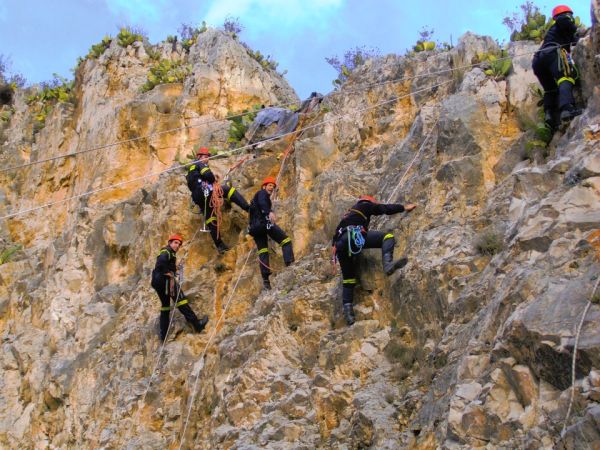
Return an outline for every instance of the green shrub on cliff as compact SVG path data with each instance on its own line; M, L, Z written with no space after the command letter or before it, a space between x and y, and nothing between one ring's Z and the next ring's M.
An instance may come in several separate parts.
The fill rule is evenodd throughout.
M118 44L122 47L126 48L127 46L131 45L135 42L138 41L142 42L144 38L144 31L137 29L127 26L128 27L121 27L117 37Z
M187 76L191 73L192 68L189 64L185 64L181 61L173 61L166 59L160 59L150 70L146 82L142 87L142 92L146 92L152 89L159 84L183 82Z

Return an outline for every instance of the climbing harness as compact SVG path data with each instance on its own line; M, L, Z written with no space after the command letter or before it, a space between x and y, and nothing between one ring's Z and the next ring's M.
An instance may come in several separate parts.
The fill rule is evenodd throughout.
M558 85L565 81L571 82L574 86L579 76L578 71L572 59L570 54L563 48L558 48L558 69L560 74L561 72L564 76L557 80L556 83Z
M356 255L361 252L365 244L365 238L363 234L364 228L360 226L351 226L353 225L347 227L346 231L348 243L348 256ZM353 249L353 245L357 249L355 250Z

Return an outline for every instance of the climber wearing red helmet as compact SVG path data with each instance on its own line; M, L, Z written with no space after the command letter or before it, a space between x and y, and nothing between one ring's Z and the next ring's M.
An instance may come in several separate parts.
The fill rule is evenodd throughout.
M376 215L390 215L406 211L410 212L415 208L416 204L379 204L374 197L367 195L361 195L358 200L346 213L336 228L332 241L335 253L340 264L342 273L342 291L343 313L347 324L352 325L355 321L353 306L353 293L357 280L358 256L364 248L382 248L383 271L388 275L407 264L407 258L403 258L393 261L393 255L395 244L394 234L368 230L371 216Z
M263 281L263 287L267 290L271 289L269 278L271 271L269 265L269 260L268 237L270 237L278 243L282 248L283 257L285 265L288 266L294 262L294 257L291 239L286 234L276 223L276 218L272 209L271 196L276 187L276 178L269 176L263 179L261 189L257 192L250 203L249 216L249 225L248 229L249 233L254 239L257 246L260 270Z
M544 90L543 100L546 125L554 132L560 123L567 123L582 112L580 109L576 108L572 90L578 76L577 71L571 60L570 51L572 45L578 40L576 23L571 8L565 5L559 5L552 10L553 23L545 35L544 40L540 48L533 57L532 66L534 72Z
M210 153L207 147L201 147L196 154L197 161L188 167L188 173L186 177L188 186L192 194L192 199L199 207L204 216L205 223L208 227L212 238L219 253L226 252L229 248L221 239L217 228L217 218L211 205L211 200L213 193L213 186L219 177L213 174L208 165ZM245 211L248 211L249 205L243 196L234 188L227 183L222 183L223 195L228 201L236 204Z
M208 321L208 317L206 316L199 320L189 305L184 293L181 289L175 278L177 272L176 261L176 254L183 242L181 235L175 234L169 236L167 246L161 249L158 255L155 266L152 272L151 286L155 289L161 301L160 318L160 338L163 342L167 335L169 324L171 305L171 298L175 304L188 322L192 325L196 332L202 332Z

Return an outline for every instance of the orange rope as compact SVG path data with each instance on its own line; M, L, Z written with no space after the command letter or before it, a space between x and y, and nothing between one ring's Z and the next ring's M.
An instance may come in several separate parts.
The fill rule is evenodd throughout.
M215 181L213 184L213 189L209 204L213 211L212 216L216 216L217 228L217 238L221 237L220 236L220 231L222 220L222 215L221 208L224 202L223 198L224 196L223 189L219 182Z

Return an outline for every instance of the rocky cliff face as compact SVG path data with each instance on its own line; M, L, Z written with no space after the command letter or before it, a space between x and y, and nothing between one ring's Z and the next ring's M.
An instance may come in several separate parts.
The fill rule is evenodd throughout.
M187 54L171 45L162 49L163 57L189 60L194 72L183 84L162 85L140 95L150 62L142 46L123 49L113 44L100 59L86 62L79 72L77 106L55 108L42 131L32 138L30 112L19 93L10 122L4 125L1 155L4 167L104 145L94 151L2 174L1 214L60 200L172 168L177 169L3 221L0 231L6 245L19 242L24 247L1 267L0 299L2 340L0 443L6 447L51 448L511 448L594 447L600 441L600 334L597 329L600 307L592 304L583 323L577 360L573 416L563 440L559 439L569 402L575 330L598 277L600 249L600 89L597 83L599 46L590 35L577 46L586 111L550 143L547 157L527 153L526 143L534 137L525 125L536 110L530 61L535 45L512 44L513 70L507 80L495 81L478 68L466 68L478 54L496 50L494 40L466 34L451 52L385 57L357 69L341 91L327 98L325 111L307 116L303 123L317 125L303 133L282 169L280 156L287 142L268 144L233 173L233 183L249 199L265 175L283 174L277 207L281 226L292 235L298 262L286 269L275 254L274 290L262 293L253 242L245 235L246 218L236 206L224 214L223 234L234 249L219 258L207 234L196 234L200 217L189 212L189 193L177 164L196 144L225 146L229 123L215 120L258 103L287 103L298 99L282 78L253 61L236 41L218 31L207 31ZM411 258L408 267L388 278L383 275L378 252L365 251L356 298L358 321L350 328L341 321L340 278L329 265L329 241L335 224L357 195L371 192L383 201L415 202L420 206L411 215L377 218L371 227L395 231L400 252ZM206 333L192 334L178 312L161 360L156 329L159 302L148 283L156 252L174 229L184 234L184 288L196 311L211 317ZM238 153L210 164L221 175L245 155Z

